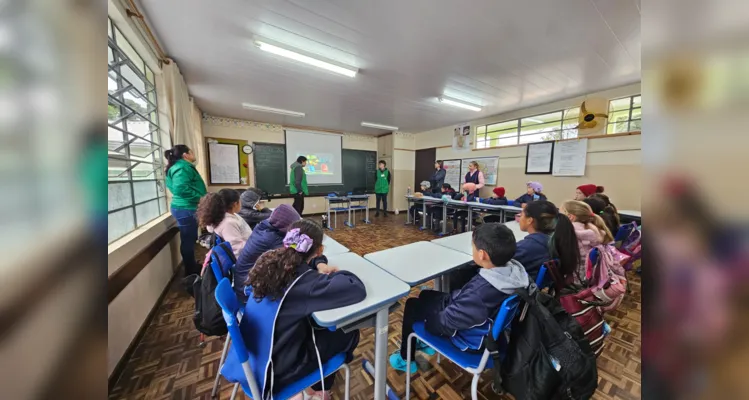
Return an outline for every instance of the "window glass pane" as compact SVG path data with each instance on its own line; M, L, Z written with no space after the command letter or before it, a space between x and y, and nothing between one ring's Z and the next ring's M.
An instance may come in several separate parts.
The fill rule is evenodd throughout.
M119 176L122 172L126 170L130 163L128 161L111 159L111 157L108 161L108 180L111 181L129 180L129 174L127 173L123 174Z
M112 33L111 20L108 19L107 21L107 25L108 37L112 38Z
M152 163L155 161L154 154L158 148L158 147L139 139L129 145L130 159L138 161L142 161Z
M166 199L166 197L162 197L159 199L160 209L160 214L163 214L169 211L167 208Z
M641 108L634 108L632 111L631 115L631 119L641 119Z
M609 112L617 111L622 110L628 110L630 107L630 99L628 96L627 98L619 99L614 100L610 101Z
M149 106L147 102L142 98L134 95L129 91L124 93L124 101L126 105L134 110L144 116L148 116ZM139 116L135 116L130 118L143 119Z
M156 183L155 181L144 181L140 182L133 182L133 188L135 200L135 203L139 203L156 198L158 194Z
M108 56L108 65L111 65L114 61L114 57L112 49L109 47L107 48Z
M577 119L571 119L567 120L564 120L562 123L562 128L565 129L569 129L576 128L579 124L579 120Z
M526 127L521 127L521 136L533 133L548 132L554 131L556 130L560 130L561 125L561 121L555 121L557 122L552 122L544 124L537 124Z
M153 201L139 205L135 206L136 217L138 226L141 226L155 218L160 215L159 210L158 199Z
M123 236L131 231L135 228L135 224L133 216L133 208L128 208L120 211L108 214L108 241L109 243Z
M579 116L580 111L580 107L576 107L566 110L564 113L564 119L577 119Z
M629 118L629 110L627 109L628 110L618 111L609 114L609 118L608 121L609 123L618 122L626 122Z
M633 100L633 107L641 107L641 96L635 96Z
M625 120L621 122L609 123L607 129L607 133L617 133L628 132L629 130L629 121Z
M139 69L143 72L144 65L143 61L134 49L121 33L121 31L116 27L116 36L115 41L117 45L127 56L135 65Z
M561 138L561 134L559 130L555 132L542 133L530 135L520 136L520 144L538 142L545 140L552 140ZM555 137L555 135L558 136L559 137Z
M113 184L109 183L108 186L108 210L112 210L122 208L127 206L132 205L132 196L130 188L130 183L119 183Z
M517 136L517 129L511 129L513 130L508 130L491 132L487 134L487 137L491 139L504 138L512 136Z
M146 86L142 79L135 73L129 65L122 65L120 69L122 76L136 89L141 93L146 93Z
M506 130L511 128L515 128L516 129L518 125L518 120L511 120L513 121L508 121L500 123L489 125L487 127L487 131L490 132L501 130Z
M566 129L563 131L563 135L562 135L564 139L568 139L577 138L578 136L578 129Z
M614 123L609 123L608 125L607 123L607 128L606 133L608 134L615 133L616 124Z
M516 136L512 136L510 137L502 137L498 139L492 141L494 147L495 146L507 146L514 145L518 144L518 137Z
M539 124L547 124L554 121L559 122L562 118L562 112L562 111L545 114L524 118L521 121L521 126L527 126Z
M479 126L477 129L477 134L482 134L486 132L486 126Z
M486 148L487 144L486 145L487 141L486 140L482 138L483 139L478 139L476 143L476 148Z
M630 126L629 130L632 131L641 131L641 125L642 121L640 120L633 120L630 122Z
M147 80L153 84L155 83L154 78L154 74L152 70L150 68L146 67L146 76Z
M132 180L142 180L146 179L150 180L155 179L154 170L158 168L158 166L152 164L144 163L138 163L132 170Z

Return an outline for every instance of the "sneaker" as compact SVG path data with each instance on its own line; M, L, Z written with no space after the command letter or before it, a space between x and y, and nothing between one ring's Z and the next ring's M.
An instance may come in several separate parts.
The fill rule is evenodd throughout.
M388 217L388 213L386 211L383 213L384 217Z
M378 212L376 212L375 217L379 217L380 215L380 213Z
M416 349L418 351L420 351L425 354L429 356L432 356L436 354L436 351L425 343L418 339L417 338Z
M399 351L397 351L391 355L389 359L390 364L392 368L399 371L406 372L406 366L407 362L402 358ZM412 360L410 367L411 374L417 373L418 368L416 362Z

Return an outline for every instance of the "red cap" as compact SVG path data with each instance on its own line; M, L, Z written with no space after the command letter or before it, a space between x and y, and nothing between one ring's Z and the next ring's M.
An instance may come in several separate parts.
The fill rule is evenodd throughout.
M496 187L493 189L493 193L499 197L504 197L505 195L505 188L503 187Z
M581 191L586 197L588 197L598 192L598 188L596 185L592 184L584 184L586 185L581 185L576 188ZM601 186L601 192L603 191Z

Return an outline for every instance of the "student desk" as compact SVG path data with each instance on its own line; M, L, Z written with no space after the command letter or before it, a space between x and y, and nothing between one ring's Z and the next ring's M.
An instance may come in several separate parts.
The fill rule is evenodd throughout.
M453 269L473 260L471 256L451 249L428 242L421 241L373 253L366 254L364 258L411 286L415 286L439 277ZM441 290L441 283L438 278L435 283L435 290Z
M328 229L333 230L333 222L330 217L331 211L333 212L335 220L335 228L337 228L337 212L347 212L349 218L350 216L350 200L346 197L326 196L328 197L324 197L326 202L326 210L328 225ZM344 224L347 225L348 221L345 221Z
M349 306L313 313L312 316L319 326L335 329L351 326L372 315L376 315L375 332L374 398L380 400L386 400L386 384L388 334L388 315L390 306L409 293L410 287L405 283L356 254L351 253L337 254L328 257L329 265L337 267L341 270L349 271L358 276L365 285L367 294L363 301Z
M422 225L421 230L426 229L427 208L427 204L431 202L431 205L440 205L442 201L441 198L435 198L430 196L426 196L419 198L412 195L408 195L404 197L406 197L408 206L407 207L407 219L406 224L410 224L411 222L410 208L412 203L416 204L421 203L423 206Z
M323 254L327 257L340 254L348 253L350 250L335 240L331 238L327 235L324 235L323 242L324 250Z
M473 226L473 212L485 212L491 214L497 213L500 217L501 222L507 222L506 213L507 211L516 212L516 213L522 211L523 208L506 205L492 205L483 203L473 202L469 202L469 218L468 223L467 230L472 230Z
M365 210L365 219L362 221L367 224L371 222L369 219L369 199L370 195L366 194L358 195L351 195L351 194L347 196L350 202L349 209L349 217L346 225L350 227L355 227L355 218L357 210ZM351 217L352 211L354 214L354 218Z
M430 242L468 255L472 255L472 232L466 232L460 234L433 240ZM512 221L504 224L511 229L517 241L521 240L528 234L520 230L519 225L516 221Z
M618 214L626 221L635 221L639 224L641 224L641 211L631 210L618 210Z

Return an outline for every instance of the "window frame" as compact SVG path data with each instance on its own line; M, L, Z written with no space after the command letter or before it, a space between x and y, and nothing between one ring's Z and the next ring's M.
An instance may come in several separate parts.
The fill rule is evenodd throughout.
M108 215L131 209L132 226L128 223L129 229L120 233L115 237L108 238L109 245L169 212L165 182L163 153L165 149L171 147L171 143L160 143L166 139L161 133L158 97L156 85L156 75L110 17L108 17L108 51L111 55L111 63L108 56L108 79L116 83L116 89L108 90L108 107L115 107L118 112L117 117L108 121L108 143L110 135L116 136L112 130L117 132L122 136L115 141L116 147L107 146L108 169L119 173L115 175L108 174L108 193L112 184L125 184L129 187L121 189L129 194L129 201L121 202L127 205L110 209L108 205ZM155 190L154 196L137 202L136 185L143 182L154 182ZM139 222L138 206L156 202L157 215ZM121 46L123 40L138 58L138 65ZM135 131L135 122L143 122L147 127L147 133ZM121 172L119 166L109 167L112 161L125 164ZM133 75L128 77L123 74L123 69L126 65ZM131 82L131 79L139 79L145 92L142 92L137 82ZM141 170L144 165L150 165L152 169L149 173L148 168ZM144 146L144 154L140 154L139 145ZM137 107L132 105L133 100L138 102ZM134 154L132 149L133 146L137 147Z
M610 131L610 127L625 121L616 121L612 122L610 118L607 119L606 134L615 134L619 133L632 132L632 121L642 121L642 113L639 118L633 119L632 117L634 110L642 110L642 94L636 94L634 95L621 97L609 100L608 105L607 115L610 115L614 112L626 111L624 109L612 111L612 103L619 100L629 99L629 104L627 109L627 129L621 132ZM640 97L640 102L639 106L635 106L634 99Z
M565 129L565 122L572 120L577 120L578 117L569 118L565 116L576 108L579 116L579 106L541 113L503 121L489 123L476 127L476 137L474 149L484 149L522 145L526 145L530 143L538 143L551 140L560 140L576 138L577 134L569 137L564 133L572 130L577 131L577 128L569 128ZM489 133L500 132L510 132L514 130L515 133L513 137L516 139L514 144L496 145L492 146L486 145L479 147L479 141L486 143L495 140L499 140L499 137L492 139L488 138ZM559 127L549 132L536 132L523 134L521 130L530 128L537 125L544 125L559 122ZM535 118L557 113L560 113L559 119L545 122L541 122L528 125L523 125L523 120L527 121ZM543 134L552 135L559 134L562 139L550 139L545 136L536 141L520 143L522 136L529 136L540 135ZM515 127L505 128L497 130L489 131L490 126L510 123L515 121ZM483 127L483 133L478 132ZM483 138L479 139L479 135L483 135Z

